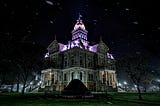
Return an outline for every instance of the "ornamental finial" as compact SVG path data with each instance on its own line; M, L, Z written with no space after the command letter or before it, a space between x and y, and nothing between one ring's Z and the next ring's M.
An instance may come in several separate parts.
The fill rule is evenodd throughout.
M58 40L56 38L56 34L55 33L54 40Z

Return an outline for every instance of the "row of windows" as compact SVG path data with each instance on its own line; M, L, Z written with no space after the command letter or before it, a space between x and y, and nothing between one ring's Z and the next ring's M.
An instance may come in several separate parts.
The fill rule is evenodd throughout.
M66 72L64 75L64 79L63 77L64 81L67 81L68 78ZM71 75L71 79L72 81L75 77L74 72L72 72ZM84 73L80 72L80 80L82 80L83 74Z
M74 58L73 54L69 60L71 61L69 61L71 66L72 66L76 64L77 66L78 63L76 63L75 56ZM92 58L87 58L86 62L87 60L86 64L89 68L90 67L93 65L93 61ZM84 65L84 60L83 56L80 56L79 62L80 62L79 65L82 66ZM64 59L64 65L65 67L69 65L70 64L66 64L68 63L66 56Z
M87 41L87 39L86 35L74 35L72 39L74 40L75 39L79 37L80 38L86 39Z
M109 77L108 75L110 82L111 83L115 81L115 79L114 74L109 74ZM102 76L102 83L106 83L107 79L106 80L106 75L104 73ZM108 82L107 81L107 83L108 83Z
M93 81L94 79L94 78L93 74L88 74L88 81ZM65 81L67 81L68 77L69 76L65 73L64 72L63 79ZM71 74L71 80L75 79L75 73L73 71ZM84 79L83 78L83 74L84 73L80 72L79 77L80 80ZM54 75L52 75L52 82L54 82ZM61 80L61 77L60 78Z
M115 79L114 74L109 74L108 76L111 83L113 81L114 83ZM91 73L89 73L88 76L88 81L93 81L94 79L94 75ZM107 81L106 76L106 74L103 74L102 77L102 83L109 83L105 81ZM68 77L66 73L64 73L63 80L66 81L67 81ZM71 74L71 80L75 79L75 74L73 71ZM83 74L84 73L80 72L79 77L80 80L84 79L83 78ZM52 75L52 79L51 80L53 84L55 82L54 75L53 73Z

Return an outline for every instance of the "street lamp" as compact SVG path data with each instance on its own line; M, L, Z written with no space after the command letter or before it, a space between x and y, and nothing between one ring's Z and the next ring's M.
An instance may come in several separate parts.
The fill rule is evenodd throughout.
M118 86L121 87L123 85L120 83L118 83Z

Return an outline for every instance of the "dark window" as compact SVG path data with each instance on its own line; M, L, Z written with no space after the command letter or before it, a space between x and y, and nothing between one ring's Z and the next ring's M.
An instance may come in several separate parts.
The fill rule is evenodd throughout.
M71 65L74 65L74 56L72 54L71 59Z
M80 72L80 80L82 80L82 72Z
M71 75L72 81L74 78L74 72L72 72Z
M88 74L88 77L89 81L93 81L93 74Z
M83 62L81 58L80 60L80 64L81 66Z
M105 83L106 79L105 78L105 74L103 74L103 85Z
M66 68L67 64L67 58L65 56L64 61L64 65Z
M74 65L74 59L71 60L71 65Z
M80 54L80 65L83 65L83 61L82 54Z
M67 81L67 74L65 72L64 77L64 81Z
M65 61L65 65L63 66L67 66L67 61Z
M52 83L54 83L54 74L52 74Z

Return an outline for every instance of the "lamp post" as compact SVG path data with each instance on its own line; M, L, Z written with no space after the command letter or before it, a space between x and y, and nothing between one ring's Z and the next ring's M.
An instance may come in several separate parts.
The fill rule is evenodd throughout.
M157 79L159 90L160 93L160 79Z
M127 83L128 82L124 81L125 91L127 91Z
M137 90L137 85L134 85L135 89L136 92Z

